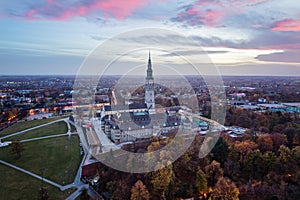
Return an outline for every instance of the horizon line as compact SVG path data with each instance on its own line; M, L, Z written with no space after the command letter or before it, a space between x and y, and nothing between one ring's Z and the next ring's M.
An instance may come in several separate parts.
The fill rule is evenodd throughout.
M183 75L155 75L155 77L164 77L168 76L172 77L177 76L219 76L224 77L228 76L243 77L300 77L300 75L265 75L261 74L257 75L246 75L238 74L214 75L200 75L187 74ZM71 76L98 76L96 75L86 75L68 74L24 74L26 75L18 74L0 74L0 77L4 77L8 76L10 77L14 76L18 77L23 76L21 77L32 76ZM144 75L128 75L126 76L133 77L144 77ZM117 74L115 75L102 75L105 76L122 76L124 75Z

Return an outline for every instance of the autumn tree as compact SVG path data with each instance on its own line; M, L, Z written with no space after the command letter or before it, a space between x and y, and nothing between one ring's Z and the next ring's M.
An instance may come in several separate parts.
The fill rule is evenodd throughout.
M264 134L266 135L260 135L257 140L257 142L258 146L261 151L261 152L272 151L273 149L273 142L271 136L268 134Z
M288 142L287 146L292 147L294 135L295 135L296 130L292 125L288 125L288 127L287 127L282 131L287 137Z
M168 193L168 189L172 181L174 175L173 173L172 164L170 163L165 167L155 171L154 173L153 171L153 176L151 182L153 186L154 193L157 197L162 198L166 198L166 194ZM159 165L156 167L160 168L161 164L157 164Z
M189 163L191 159L191 158L186 151L174 164L174 170L179 170L181 174L183 173L185 174L191 171L192 169L190 164Z
M298 133L294 135L292 145L295 146L299 146L300 142L300 134L298 129Z
M148 190L146 186L145 186L141 180L138 180L132 188L131 191L131 195L130 199L133 200L148 200L150 199L150 195Z
M265 174L264 175L263 170L265 166L262 166L265 164L263 159L263 155L261 151L260 150L256 150L248 154L248 155L245 159L244 174L247 174L247 179L258 179L256 178L262 179Z
M168 163L172 161L172 152L167 150L161 150L159 156L160 154L160 161L163 165L167 165Z
M116 185L118 185L114 191L112 195L112 199L117 200L130 199L130 187L128 183L128 180L126 180L123 178L124 179L119 179L116 183Z
M278 158L276 156L274 152L271 152L269 151L265 153L262 156L262 160L261 167L260 165L262 175L260 176L262 177L266 176L272 169L273 171L278 162Z
M222 177L220 177L217 182L212 195L212 199L215 200L238 200L239 198L239 190L236 186L230 179Z
M292 151L292 156L295 161L296 161L298 166L300 166L300 146L297 146L293 148Z
M195 185L195 189L197 194L200 195L201 195L207 191L207 181L206 176L202 170L200 169L198 169L196 176Z
M205 171L208 177L208 182L210 186L214 186L218 179L219 178L223 176L223 170L220 165L220 163L214 160L210 164L205 167Z
M286 145L288 141L287 142L287 138L286 135L278 133L274 133L269 136L271 137L273 144L273 151L277 152L281 145Z
M240 157L240 160L239 160L241 164L243 164L246 156L251 152L254 150L256 150L258 146L255 142L248 140L244 140L246 141L238 142L237 143L236 142L235 147L239 153Z
M297 167L297 163L293 158L293 151L287 147L282 145L279 149L279 163L278 163L280 168L280 172L283 174L289 174L296 173L299 169L299 167Z

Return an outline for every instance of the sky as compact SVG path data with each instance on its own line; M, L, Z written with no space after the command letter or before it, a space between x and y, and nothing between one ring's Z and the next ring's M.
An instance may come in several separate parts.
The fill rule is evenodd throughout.
M185 60L189 60L196 66L210 67L215 66L221 75L269 75L300 76L300 3L294 0L153 0L30 0L2 0L0 4L0 74L4 75L77 74L92 56L96 57L97 66L102 67L107 65L106 53L117 49L119 54L130 50L132 52L126 56L113 68L109 70L111 74L123 74L130 70L130 66L145 66L148 59L148 52L150 48L155 73L159 74L161 70L155 70L155 66L165 66L185 69ZM183 70L188 74L193 74L193 71ZM115 37L114 43L106 42ZM136 50L141 46L143 50ZM206 65L209 59L210 64Z

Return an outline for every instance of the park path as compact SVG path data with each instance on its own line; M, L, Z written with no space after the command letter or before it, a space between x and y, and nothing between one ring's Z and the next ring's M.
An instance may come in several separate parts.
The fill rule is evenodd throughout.
M69 200L73 200L75 199L82 193L83 189L88 189L88 193L92 196L97 196L97 193L96 195L95 191L90 190L89 185L84 183L80 180L81 174L81 166L84 161L84 159L82 159L82 160L73 183L66 185L63 186L50 180L33 173L24 169L11 164L6 162L2 160L0 160L0 163L7 166L15 169L19 171L27 174L36 178L40 180L42 180L49 184L58 188L62 191L64 191L71 188L77 188L77 190L70 195L70 196L65 199Z
M11 167L17 170L27 174L36 178L44 181L47 182L47 183L59 188L63 191L62 188L63 190L63 186L52 181L42 177L38 175L24 169L11 164L6 162L2 160L0 160L0 163L7 166Z
M63 121L67 124L68 129L67 133L61 134L51 135L47 136L43 136L35 138L26 139L19 141L22 142L26 142L39 140L44 139L59 137L65 136L69 136L77 134L77 132L72 133L71 131L71 127L68 118L63 118L65 119L61 119L51 122L41 125L33 127L29 129L24 130L16 133L5 136L1 138L0 139L0 140L6 138L7 138L7 136L11 137L34 129L39 128L43 126L45 126L56 122Z
M88 189L88 194L93 197L97 197L97 199L101 196L95 192L96 191L90 189L89 185L82 182L80 178L81 178L82 167L81 169L81 167L84 161L84 156L80 164L76 175L74 179L73 183L66 185L63 186L57 183L26 170L6 162L0 159L0 163L7 166L15 169L19 171L27 174L36 178L40 180L42 180L51 185L58 188L62 191L64 191L71 188L77 188L77 190L70 195L70 196L65 199L69 200L73 200L77 198L82 192L84 189ZM0 138L0 140L3 139L18 135L28 131L32 130L45 126L61 121L63 121L67 124L68 128L68 132L63 134L59 134L34 138L29 139L21 140L21 142L26 142L39 140L58 137L67 136L78 134L77 132L72 133L70 123L74 125L76 125L73 123L67 118L63 118L65 119L61 119L51 122L40 125L21 131L5 136ZM86 155L86 153L88 152L84 151Z
M85 184L80 180L81 174L81 165L84 159L82 159L81 163L78 170L75 178L73 183L66 185L63 186L50 180L40 176L36 174L19 167L18 167L14 165L9 163L2 160L0 160L0 163L4 165L8 166L22 172L27 174L36 178L44 181L47 182L47 183L59 188L61 191L65 191L66 190L74 187L78 188Z
M22 131L21 131L11 134L1 137L0 140L11 137L18 135L25 132L30 131L35 129L40 128L44 126L45 126L61 121L65 121L66 118L62 118L64 119L60 119L50 122L40 125L27 129L26 129ZM68 124L67 121L66 123Z
M64 120L67 125L68 129L68 132L66 133L70 134L71 132L71 126L69 122L70 120L67 118L64 119Z
M77 133L75 132L73 133L66 133L53 135L45 136L34 138L22 140L19 142L27 142L32 141L45 139L59 137L65 136L76 135Z

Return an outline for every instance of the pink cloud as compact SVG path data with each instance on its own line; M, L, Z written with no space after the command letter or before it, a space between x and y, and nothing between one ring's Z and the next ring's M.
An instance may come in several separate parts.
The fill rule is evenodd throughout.
M209 10L207 11L206 12L206 16L204 22L204 24L209 25L214 25L223 18L225 14L223 12L216 10Z
M47 0L45 1L49 4L54 4L55 2L55 0Z
M270 0L199 0L192 4L188 5L186 9L182 12L178 14L176 18L173 18L174 21L184 22L185 23L192 26L199 25L214 26L218 26L222 25L222 20L227 17L245 12L249 9L257 4L262 3L269 1Z
M134 11L150 3L150 0L108 0L100 1L94 0L90 1L78 2L72 5L67 5L63 3L65 2L61 2L54 0L46 0L46 4L38 7L34 7L29 10L23 15L26 20L36 20L40 19L57 20L66 20L74 17L81 16L85 16L91 13L96 12L100 12L107 18L111 17L119 19L123 19L128 17L134 13Z
M31 20L37 20L38 18L33 16L36 14L36 10L32 9L30 9L27 13L26 11L25 17L26 19Z
M186 14L191 15L197 15L200 13L195 9L197 8L191 8L187 10L186 13Z
M132 14L137 8L139 8L148 3L147 1L137 0L110 0L106 1L101 1L94 6L98 7L101 10L114 17L120 19L125 18Z
M299 20L285 19L287 20L283 20L276 23L275 24L272 28L272 30L277 31L300 31L300 20Z
M203 1L205 2L198 3L192 7L187 8L186 10L178 14L176 18L174 18L175 21L184 22L192 26L201 25L212 26L216 26L222 18L226 15L224 10L220 9L220 7L214 7L212 8L208 6L203 5L207 3L207 2Z
M295 41L295 43L282 44L274 45L268 45L262 48L263 49L268 49L266 50L273 49L289 50L291 51L296 50L296 51L300 49L300 43L297 41Z

